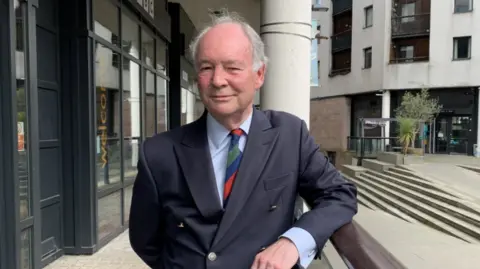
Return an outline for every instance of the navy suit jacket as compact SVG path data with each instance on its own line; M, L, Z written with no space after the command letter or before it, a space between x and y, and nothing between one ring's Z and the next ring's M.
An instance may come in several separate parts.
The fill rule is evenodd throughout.
M145 141L141 147L138 165L138 174L134 185L129 225L131 245L140 258L152 268L165 269L183 268L188 269L249 269L257 253L276 241L290 227L300 227L312 234L320 253L327 240L338 228L351 221L357 211L356 188L345 180L318 149L303 120L284 112L254 110L252 121L243 157L227 207L223 209L219 200L208 145L205 114L195 122L155 136ZM312 208L295 222L294 217L295 200L299 193Z

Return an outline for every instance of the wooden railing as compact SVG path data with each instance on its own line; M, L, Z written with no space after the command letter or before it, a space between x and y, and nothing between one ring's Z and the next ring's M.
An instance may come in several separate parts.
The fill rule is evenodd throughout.
M357 223L354 221L337 230L330 239L330 240L340 256L343 260L345 262L346 268L353 269L404 269L408 268L398 260L365 230Z

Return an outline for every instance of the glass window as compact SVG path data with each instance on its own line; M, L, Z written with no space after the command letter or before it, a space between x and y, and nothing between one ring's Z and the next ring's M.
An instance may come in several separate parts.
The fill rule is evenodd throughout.
M371 27L373 24L373 6L372 6L365 8L365 27Z
M132 195L133 189L133 185L130 186L125 188L124 191L124 221L127 222L129 221L129 216L131 204Z
M371 68L372 64L372 48L368 48L364 49L364 68Z
M411 22L415 20L415 14L416 4L417 3L414 2L410 3L402 4L401 11L401 17L402 15L401 22L404 23Z
M166 75L167 73L168 49L167 44L161 40L157 39L156 42L156 70L161 73Z
M464 12L468 12L472 11L473 7L473 0L455 0L455 12L459 13Z
M24 220L31 215L30 198L29 162L28 158L29 152L27 140L28 128L27 93L26 88L25 67L26 63L25 58L25 45L23 40L24 28L23 12L24 12L23 5L17 6L15 11L16 15L16 50L15 54L16 62L16 89L17 111L17 139L18 161L19 193L20 200L19 201L20 220Z
M98 176L97 183L98 187L118 182L121 180L120 173L120 107L119 74L119 69L112 64L112 58L116 57L119 58L117 54L102 45L97 43L96 48L95 74L96 84L96 103L97 125L97 149L96 147Z
M184 125L192 122L199 118L203 113L204 107L198 95L194 94L192 86L189 90L182 88L182 109L181 124Z
M129 61L129 70L123 70L123 124L124 146L124 154L123 158L124 168L124 180L134 179L137 170L136 169L138 158L139 145L141 134L141 119L140 72L140 66L124 57L124 61Z
M99 36L115 45L119 45L118 39L119 31L119 11L118 7L113 4L110 0L96 0L92 1L93 7L93 17L94 21L93 28L95 33Z
M128 16L122 13L122 50L136 58L139 58L139 25L135 22Z
M156 97L157 105L156 109L157 111L157 127L156 132L159 133L166 131L168 127L167 122L167 81L163 78L159 76L157 76L157 82L156 87L157 91L156 93L157 99Z
M153 68L154 68L154 55L155 45L154 38L144 30L142 30L142 60L149 66Z
M20 237L20 268L23 269L28 269L32 268L32 255L31 248L32 250L31 241L31 231L30 229L26 229L21 232Z
M145 119L143 122L145 123L146 137L152 137L155 133L155 98L155 74L147 70L144 72L145 76L145 91L146 95L145 98Z
M98 204L98 237L100 241L117 230L122 226L121 213L121 192L119 191L99 199Z
M471 50L471 37L467 36L469 37L460 37L454 38L454 53L453 57L455 60L464 59L468 59L470 58Z
M409 45L407 46L401 46L400 49L400 58L403 59L413 59L414 57L414 46Z

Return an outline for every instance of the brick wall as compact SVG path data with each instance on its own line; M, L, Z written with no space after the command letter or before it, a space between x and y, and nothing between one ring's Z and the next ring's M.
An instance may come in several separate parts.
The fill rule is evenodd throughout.
M337 167L345 163L347 144L347 138L350 134L350 122L351 112L350 97L337 97L335 98L331 98L311 101L310 122L310 132L313 136L317 144L319 144L323 152L330 151L336 152L336 158L335 162Z

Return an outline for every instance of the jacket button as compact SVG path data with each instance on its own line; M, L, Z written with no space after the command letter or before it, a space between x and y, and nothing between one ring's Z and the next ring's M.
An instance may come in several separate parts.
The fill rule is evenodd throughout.
M212 252L211 251L208 255L208 259L211 261L215 261L217 258L217 257L216 253Z

